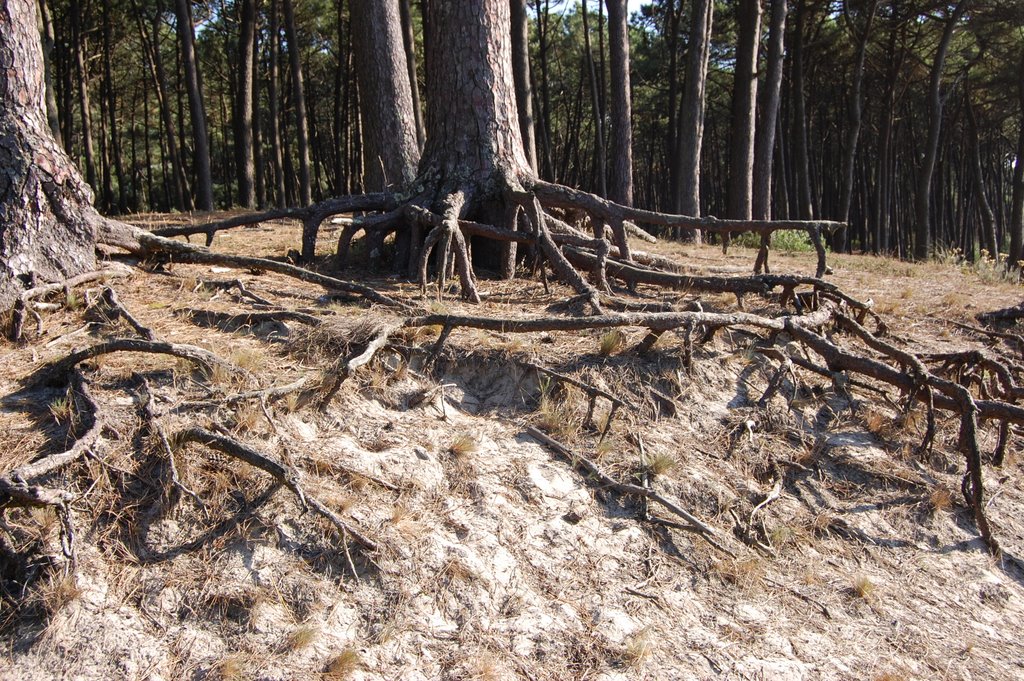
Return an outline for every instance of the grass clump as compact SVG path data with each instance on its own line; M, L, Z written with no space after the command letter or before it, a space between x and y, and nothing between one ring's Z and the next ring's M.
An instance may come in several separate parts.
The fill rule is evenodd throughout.
M361 663L361 659L358 651L354 648L348 647L330 659L327 664L324 671L324 678L329 681L343 681L351 677L354 672L358 669Z
M599 351L600 355L607 357L621 350L624 345L626 340L626 336L621 330L613 329L601 335L599 342Z

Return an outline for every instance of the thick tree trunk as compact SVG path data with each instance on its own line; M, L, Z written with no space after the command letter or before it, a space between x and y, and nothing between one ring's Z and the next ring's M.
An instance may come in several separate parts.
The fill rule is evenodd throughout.
M925 260L931 255L932 247L931 208L931 185L938 153L938 149L942 120L941 80L946 57L954 31L970 0L960 0L946 22L931 68L928 102L929 127L922 165L919 171L915 201L915 237L913 254L916 260Z
M700 187L701 177L700 169L705 115L706 85L713 21L714 0L696 0L693 4L686 69L686 77L678 121L679 125L678 138L679 153L677 157L679 185L677 189L674 213L697 217L701 215Z
M364 142L367 160L365 171L366 191L381 191L390 186L404 187L414 179L419 156L412 91L403 39L399 0L378 0L374 2L354 2L351 7L352 34L355 63L360 89L360 105L364 127Z
M623 205L631 206L633 202L633 178L630 69L627 7L625 0L607 0L609 35L611 92L611 142L612 162L609 195L612 200Z
M94 228L91 190L81 179L74 165L54 139L46 119L45 87L43 57L37 27L35 3L31 0L6 0L0 7L0 78L0 168L4 169L0 174L0 310L9 309L23 290L40 281L59 281L94 267Z
M728 217L733 219L750 220L752 215L752 198L756 119L758 46L760 41L760 23L761 15L760 0L742 0L737 7L739 26L732 100L731 135L729 177L729 200Z
M182 67L189 105L194 144L194 168L196 175L196 208L207 212L213 209L213 190L206 113L199 81L199 75L194 43L194 34L189 4L189 0L176 0L175 5L176 24L181 48Z
M301 63L301 53L298 41L292 0L283 0L283 7L290 68L291 72L293 101L295 112L299 167L299 200L302 205L309 205L312 200L308 122Z
M238 46L238 84L235 104L233 132L235 147L235 160L238 188L237 200L242 207L253 208L256 204L256 173L253 144L254 56L256 17L255 0L240 0L241 11Z
M754 164L753 181L752 213L753 219L766 220L771 219L771 202L776 123L778 115L783 68L784 39L787 10L787 0L772 0L765 81L760 96Z
M430 102L427 111L427 140L420 166L421 176L439 181L442 194L470 187L479 198L497 195L511 182L516 183L525 175L532 175L522 143L511 64L510 7L507 0L466 0L461 2L437 1L428 4L426 66L430 76L430 93L440 95ZM458 40L449 39L453 28L458 26Z

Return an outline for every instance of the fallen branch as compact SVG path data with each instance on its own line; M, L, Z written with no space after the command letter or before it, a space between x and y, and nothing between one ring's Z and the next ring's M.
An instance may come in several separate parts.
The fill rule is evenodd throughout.
M192 345L135 339L120 338L102 342L74 352L57 361L43 367L35 372L34 382L42 382L64 374L83 362L107 354L118 352L136 352L154 354L164 354L188 360L210 370L217 366L221 366L235 373L243 372L243 370L223 360L210 351Z
M23 292L15 302L12 310L11 323L9 331L9 338L14 342L19 342L22 338L25 317L28 312L28 302L59 292L67 293L78 286L99 281L104 282L113 278L122 278L130 276L131 270L127 266L112 263L102 269L84 273L64 281L34 287Z

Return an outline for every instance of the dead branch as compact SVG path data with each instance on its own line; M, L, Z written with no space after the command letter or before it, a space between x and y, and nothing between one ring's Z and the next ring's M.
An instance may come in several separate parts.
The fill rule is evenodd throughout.
M79 275L63 281L34 287L23 292L15 302L12 310L11 323L9 331L9 338L14 342L19 342L22 338L23 328L25 317L29 312L27 303L40 298L44 298L54 293L63 292L68 293L73 289L85 284L117 278L122 278L130 276L132 270L126 266L116 263L110 263L104 268Z
M121 302L116 293L111 287L104 287L101 296L101 300L106 306L110 308L114 319L120 318L124 320L143 338L150 341L155 340L155 336L151 329L141 324Z
M335 379L331 386L325 394L320 404L320 410L325 409L340 389L343 383L355 373L358 369L372 361L377 352L385 346L391 333L399 327L395 325L384 325L367 345L363 352L339 363Z
M358 544L370 551L377 551L379 545L353 526L343 520L321 502L307 494L301 486L297 472L232 438L195 427L186 429L175 434L173 439L176 444L194 442L219 451L270 474L274 479L288 488L296 497L303 510L310 508L330 522L345 537L351 536Z

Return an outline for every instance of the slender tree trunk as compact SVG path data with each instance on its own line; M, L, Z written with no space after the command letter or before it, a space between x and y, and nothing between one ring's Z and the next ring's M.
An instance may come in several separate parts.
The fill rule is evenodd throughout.
M984 177L981 159L981 145L976 116L973 105L970 100L970 90L965 95L965 106L968 120L969 144L972 183L981 220L981 231L982 241L991 258L998 259L999 252L995 216L986 193Z
M613 201L625 205L633 205L633 177L631 103L629 40L626 0L607 0L609 35L611 92L612 163L609 196ZM623 253L624 257L628 257L628 253Z
M115 91L111 65L112 38L111 8L109 2L104 2L103 7L103 39L104 53L103 57L106 106L108 118L110 152L118 186L117 199L117 207L119 214L127 212L127 182L122 159L121 138L118 124Z
M1020 263L1024 257L1024 52L1023 50L1017 71L1017 92L1020 109L1018 137L1016 144L1015 159L1012 176L1011 210L1009 225L1009 261L1011 265L1021 267Z
M71 0L70 10L72 18L72 48L74 55L75 69L79 84L79 107L82 124L82 144L86 167L86 180L90 187L96 188L97 184L97 173L93 140L91 107L89 95L89 81L85 61L84 52L81 4L79 0Z
M419 154L412 93L401 22L399 0L377 0L373 2L354 2L351 7L352 32L356 70L359 78L361 107L367 163L365 170L368 191L380 191L390 186L405 186L415 178Z
M791 136L793 147L792 158L794 173L794 187L797 199L796 218L805 220L813 218L814 213L811 186L808 147L807 122L805 108L804 81L804 58L806 18L806 0L798 0L793 39L793 49L791 71L792 128Z
M837 219L846 223L849 219L854 187L855 165L863 114L864 104L862 93L868 40L878 4L878 0L872 0L867 7L864 26L858 31L849 13L845 14L850 32L856 36L856 52L851 77L852 79L848 105L848 116L843 159L843 173L839 213ZM842 229L835 234L833 244L836 251L846 250L846 229Z
M291 74L295 112L299 167L299 200L302 205L308 205L312 201L308 123L301 63L301 52L298 42L292 0L283 0L283 7L290 68Z
M738 6L739 27L732 100L729 188L729 205L728 216L733 219L750 220L752 213L752 198L756 119L758 46L760 41L760 23L761 13L759 0L741 0Z
M674 208L676 213L694 216L701 216L701 157L704 129L707 74L713 24L713 0L695 0L691 19L686 66L686 76L678 121L679 125L678 139L679 149L677 157L679 185L677 189ZM696 235L699 240L699 231Z
M947 19L931 68L928 101L929 128L922 165L919 171L915 201L915 228L914 259L924 260L930 257L932 249L931 212L931 192L932 178L938 154L938 148L941 129L943 104L941 94L942 73L949 45L961 17L967 8L970 0L960 0Z
M787 11L787 0L772 0L768 45L767 66L764 85L760 93L759 111L756 137L753 179L752 215L754 219L765 220L771 219L771 202L776 123L778 116L783 68L783 61L785 26Z
M334 160L335 164L334 173L334 194L339 195L347 193L344 134L346 127L346 116L348 69L349 58L348 51L343 48L346 44L343 18L344 0L336 0L336 43L338 47L338 64L334 71L334 90L332 131L334 139Z
M252 153L254 168L254 190L257 205L261 207L267 205L265 168L264 161L262 139L262 123L260 87L260 54L259 33L255 31L250 71L251 75L252 111L251 127L252 135Z
M667 120L665 150L665 167L669 170L665 175L661 189L663 196L659 209L669 211L674 209L673 203L678 183L678 167L674 160L679 153L677 120L678 110L678 80L679 34L683 5L683 1L669 0L667 7L667 14L665 31L669 57L667 78L668 82L668 99L666 111Z
M256 172L253 148L254 51L256 19L255 0L239 0L241 12L238 43L238 84L235 101L233 133L238 190L237 201L242 207L253 208L256 204Z
M194 34L189 4L190 0L175 0L176 23L181 49L181 56L185 87L188 97L194 145L194 168L196 175L196 208L207 212L213 209L213 190L206 113L199 81L199 75L194 44Z
M532 169L536 172L538 168L537 159L537 149L533 111L534 107L530 61L529 56L529 25L526 0L510 0L512 57L513 61L513 72L520 125L526 155Z
M584 60L589 78L594 125L595 163L594 169L595 191L602 197L608 197L607 180L607 166L603 125L604 113L600 107L600 90L591 47L587 7L585 1L582 6L582 16L584 36Z
M551 111L549 73L549 53L548 34L550 22L550 0L536 0L538 45L540 69L541 109L540 121L542 134L540 155L543 176L549 180L554 180L553 147L551 124Z
M53 73L54 69L53 58L55 42L54 27L47 0L38 0L40 31L43 42L43 53L44 75L46 90L46 105L47 119L55 140L58 144L63 145Z
M280 110L280 71L279 67L280 37L280 30L278 14L278 0L270 0L269 53L269 70L268 89L269 111L270 120L269 125L276 205L283 207L287 202L284 172L284 164L281 135L282 127L282 118Z
M401 21L403 41L412 99L412 107L415 120L415 128L418 148L417 152L421 151L425 140L425 134L418 82L414 30L411 11L410 0L400 0L399 5L401 13Z

